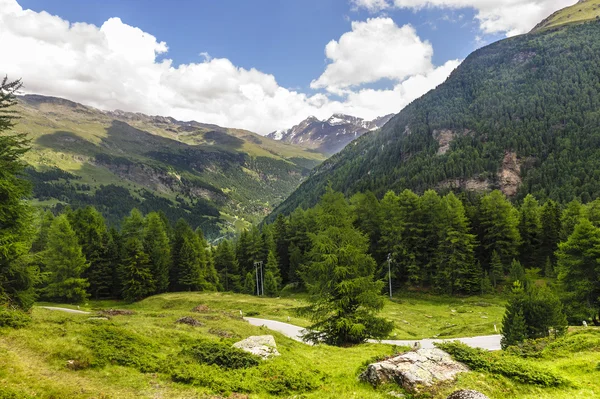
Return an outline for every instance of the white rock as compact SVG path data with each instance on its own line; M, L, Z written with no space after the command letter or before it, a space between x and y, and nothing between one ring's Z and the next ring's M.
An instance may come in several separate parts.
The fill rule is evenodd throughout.
M273 356L279 356L280 354L277 350L276 342L272 335L264 335L262 336L251 336L243 340L233 344L233 347L240 349L260 357L264 360L269 358Z

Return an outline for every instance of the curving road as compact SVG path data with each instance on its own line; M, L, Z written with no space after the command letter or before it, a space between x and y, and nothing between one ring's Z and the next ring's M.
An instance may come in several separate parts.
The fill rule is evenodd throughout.
M407 340L383 340L379 341L373 340L368 341L372 343L381 343L402 346L409 346L414 347L417 342L423 348L433 348L435 342L454 341L459 341L464 343L469 346L489 350L501 350L500 341L502 335L490 335L488 336L467 337L463 338L437 339ZM299 342L303 342L301 337L305 329L294 325L282 322L264 319L249 317L244 317L244 319L254 326L262 326L281 333L286 336Z
M39 307L39 308L48 309L46 310L60 311L68 313L81 314L90 314L91 312L84 311L67 308L56 307L40 306Z

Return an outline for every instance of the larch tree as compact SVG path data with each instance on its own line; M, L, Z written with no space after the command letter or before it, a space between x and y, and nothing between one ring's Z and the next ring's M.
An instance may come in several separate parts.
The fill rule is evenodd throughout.
M123 241L122 254L122 261L120 267L121 294L124 299L131 302L139 300L155 292L155 283L152 273L150 259L144 248L144 219L141 213L137 209L133 209L128 217L123 220L122 237Z
M280 269L278 260L275 252L271 250L268 255L265 269L265 285L264 289L267 296L277 296L280 291L282 283L282 279L280 275Z
M146 217L143 233L144 252L148 255L150 264L150 270L154 283L154 293L162 293L167 291L169 286L169 276L171 264L171 249L166 227L162 219L159 214L155 212L151 212Z
M528 268L543 266L543 261L540 257L541 240L542 230L540 215L540 209L538 201L529 193L525 198L523 203L520 208L519 213L519 233L521 238L520 253L521 262Z

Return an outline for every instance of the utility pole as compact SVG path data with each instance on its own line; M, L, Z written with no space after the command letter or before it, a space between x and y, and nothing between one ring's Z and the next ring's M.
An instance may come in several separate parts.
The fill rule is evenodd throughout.
M259 296L264 295L264 281L263 262L261 261L255 261L254 263L256 276L257 288L257 295Z
M390 300L392 297L392 291L391 272L391 264L392 256L390 252L387 257L388 265L388 274L389 288L389 292Z

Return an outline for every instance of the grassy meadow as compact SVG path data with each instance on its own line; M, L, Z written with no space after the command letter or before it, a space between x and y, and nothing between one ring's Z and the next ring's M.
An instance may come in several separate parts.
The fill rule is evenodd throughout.
M35 307L32 313L32 323L20 330L0 329L0 398L307 398L391 398L389 391L402 392L398 387L389 385L375 389L357 380L357 376L367 362L407 349L380 344L366 344L342 349L324 345L308 346L266 329L252 326L241 319L239 311L258 317L286 321L289 316L293 324L307 325L308 321L297 317L294 309L304 305L303 296L283 298L260 298L244 295L217 293L173 293L155 296L131 305L116 301L93 301L80 309L93 311L91 315L72 314ZM553 343L540 352L517 360L559 374L569 382L565 386L547 388L519 382L490 371L476 371L461 375L455 384L443 386L414 398L444 398L457 387L477 389L493 398L588 398L600 395L600 331L589 328L572 331L564 340ZM410 295L387 302L383 314L396 323L395 338L455 337L493 333L493 323L502 318L503 306L501 300L477 297L461 299ZM215 343L224 349L246 336L271 334L275 336L281 356L253 367L236 369L200 362L191 355L194 349ZM100 313L106 309L120 309L134 311L128 315L107 315ZM175 323L178 318L190 316L202 324L197 326ZM515 356L498 353L493 356ZM108 320L94 318L105 315ZM200 311L192 310L201 304Z

